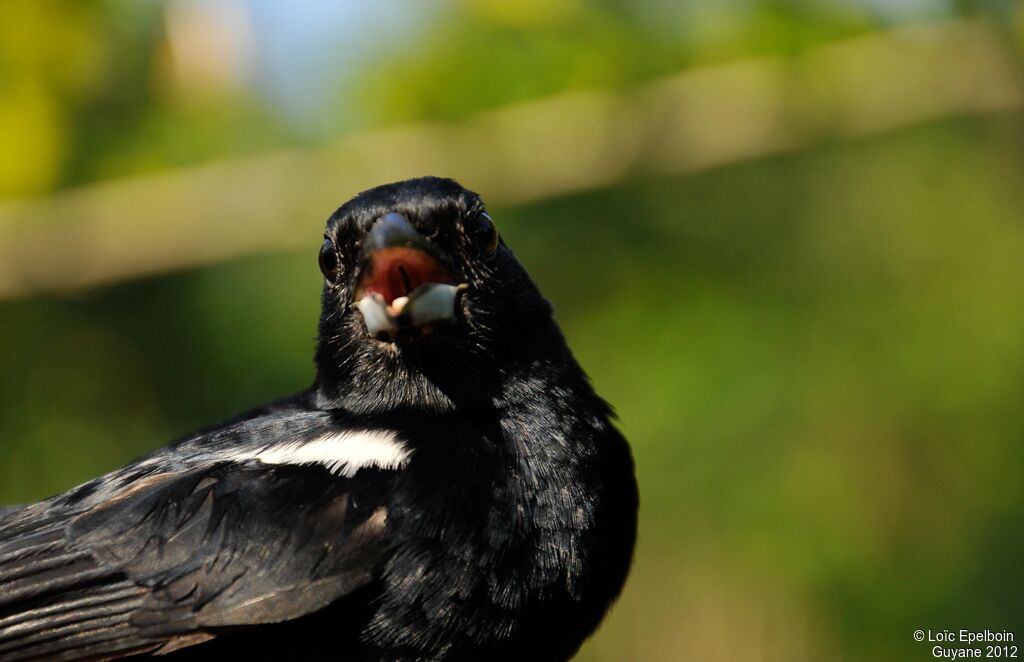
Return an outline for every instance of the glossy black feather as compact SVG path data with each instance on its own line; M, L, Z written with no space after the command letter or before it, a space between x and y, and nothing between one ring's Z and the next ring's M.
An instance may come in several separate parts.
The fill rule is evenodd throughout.
M0 525L0 659L27 659L50 652L54 640L74 638L80 644L88 643L94 653L162 646L184 636L211 635L233 627L285 621L316 611L371 581L381 559L387 513L386 492L391 478L370 470L348 481L322 468L298 466L266 466L255 460L230 461L197 455L200 440L212 452L219 436L236 442L250 433L266 444L275 433L286 436L311 434L315 421L326 422L330 417L302 417L299 423L279 413L247 420L182 444L104 479L105 489L85 496L73 492Z
M105 476L44 502L0 513L0 659L97 659L154 653L182 659L411 660L564 660L596 627L623 585L630 563L636 526L637 492L629 449L564 342L549 305L504 243L480 242L481 200L452 181L426 178L368 190L338 210L328 222L327 234L340 256L324 286L314 387L197 433ZM399 212L448 259L454 276L466 285L458 322L390 343L370 338L353 308L361 240L375 221L387 212ZM359 431L377 431L400 444L403 461L348 472L328 463L272 463L262 451Z

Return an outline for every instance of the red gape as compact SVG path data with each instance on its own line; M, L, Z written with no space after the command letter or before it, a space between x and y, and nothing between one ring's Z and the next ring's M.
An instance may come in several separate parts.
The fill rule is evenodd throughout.
M439 283L452 284L451 276L439 261L424 251L408 247L391 247L378 250L371 254L360 284L358 298L373 293L379 293L388 305L398 298L406 296L411 292L424 283Z

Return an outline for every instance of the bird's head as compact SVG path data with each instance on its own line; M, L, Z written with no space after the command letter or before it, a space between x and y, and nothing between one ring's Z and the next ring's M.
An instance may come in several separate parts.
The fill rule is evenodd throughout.
M477 195L448 179L422 178L378 187L364 192L338 209L329 219L319 257L324 283L318 353L318 395L326 406L341 406L361 411L399 407L444 410L500 395L500 376L520 364L569 353L547 303L500 236L494 222Z

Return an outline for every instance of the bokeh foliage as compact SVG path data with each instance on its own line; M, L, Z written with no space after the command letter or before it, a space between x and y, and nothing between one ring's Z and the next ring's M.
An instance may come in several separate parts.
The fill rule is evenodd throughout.
M641 539L633 578L607 623L579 657L584 660L908 660L930 655L910 637L915 628L1023 629L1024 472L1024 220L1024 117L1012 114L948 120L678 178L630 180L607 189L495 212L501 232L549 296L578 357L616 409L636 454L642 493ZM305 252L284 252L59 298L0 303L0 503L33 500L73 486L185 432L310 383L319 284L313 235ZM52 39L4 39L0 117L20 117L22 130L1 122L0 194L29 193L300 141L293 127L244 89L198 97L174 91L154 5L9 3L0 30L52 22ZM786 51L884 26L881 18L841 3L832 12L798 3L760 2L690 34L648 16L646 4L505 3L466 2L378 67L352 79L364 104L337 125L462 117L476 110L579 85L619 85L716 58ZM1020 14L1004 9L1010 34Z

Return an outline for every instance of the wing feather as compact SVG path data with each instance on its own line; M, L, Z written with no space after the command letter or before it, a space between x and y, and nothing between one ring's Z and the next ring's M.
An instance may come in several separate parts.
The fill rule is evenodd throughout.
M313 467L267 466L253 461L246 463L220 463L179 472L165 472L135 481L95 502L72 507L57 499L47 508L28 507L0 518L0 661L108 659L143 652L167 653L249 625L287 621L312 613L371 582L383 558L386 516L380 483L387 473L375 470L377 480L343 478Z

